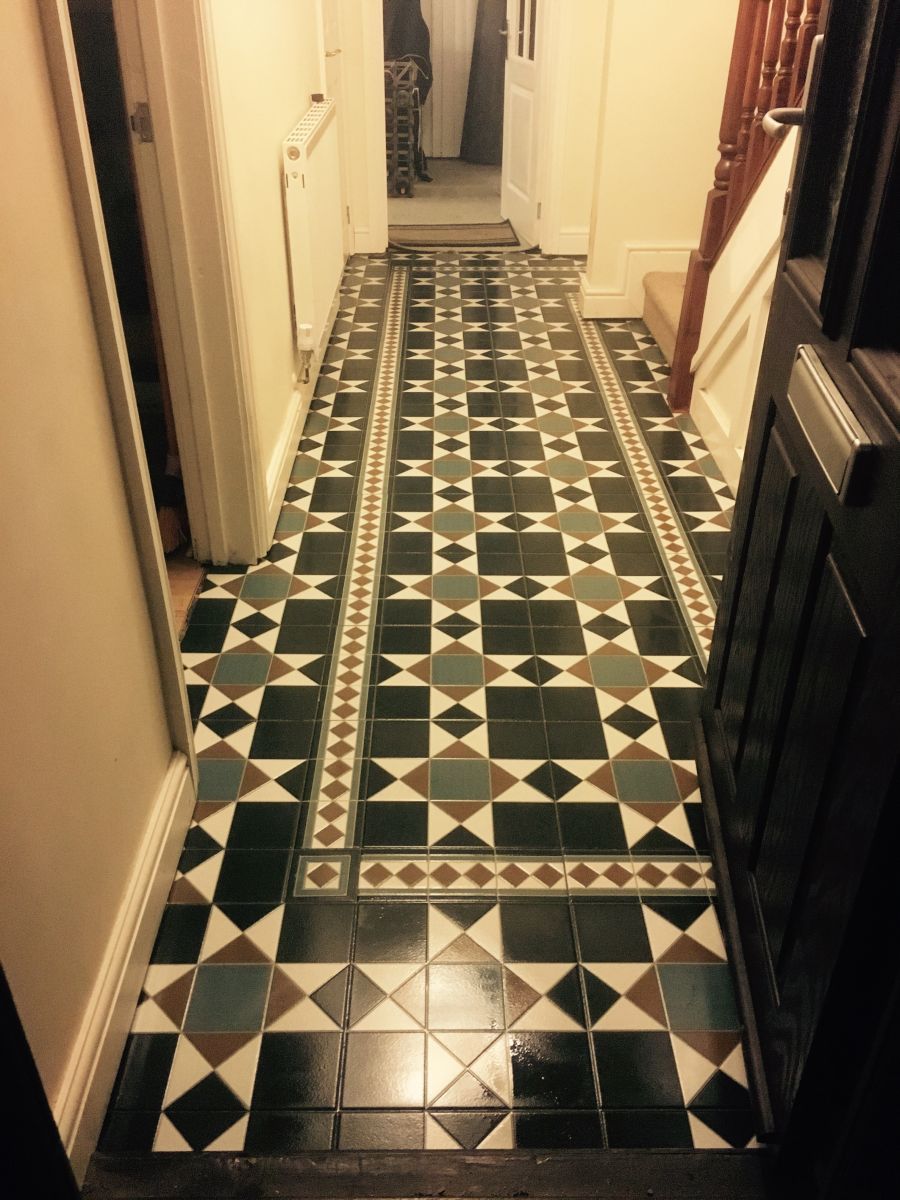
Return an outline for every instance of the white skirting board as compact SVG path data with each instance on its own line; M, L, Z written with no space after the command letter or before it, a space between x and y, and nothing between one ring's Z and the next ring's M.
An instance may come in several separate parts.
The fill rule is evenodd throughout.
M298 381L289 403L287 415L266 475L267 517L267 541L271 543L282 506L298 446L340 303L340 287L333 299L322 337L314 352L307 382Z
M599 286L582 274L579 296L583 317L596 319L640 317L643 311L644 297L643 279L646 274L653 271L686 272L692 247L685 246L664 246L626 245L621 248L618 278L612 286Z
M159 925L197 795L187 756L179 752L174 753L158 793L109 942L54 1109L54 1116L78 1181L82 1180L98 1138Z

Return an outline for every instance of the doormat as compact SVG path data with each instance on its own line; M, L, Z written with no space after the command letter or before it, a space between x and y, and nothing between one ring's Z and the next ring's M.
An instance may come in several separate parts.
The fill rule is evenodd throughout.
M389 227L389 241L392 248L399 249L487 247L517 247L521 244L508 220L497 223L421 225L393 225Z

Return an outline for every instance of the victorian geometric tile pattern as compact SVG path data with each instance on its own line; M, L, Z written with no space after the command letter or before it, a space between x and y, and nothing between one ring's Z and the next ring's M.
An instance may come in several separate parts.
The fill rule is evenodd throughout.
M738 1017L718 920L691 738L726 547L731 499L689 419L669 415L663 396L666 366L641 321L584 322L572 306L578 262L529 254L439 252L353 259L269 555L255 567L210 572L182 644L200 771L200 796L158 936L100 1145L106 1151L194 1150L273 1154L322 1150L675 1146L710 1148L754 1144Z

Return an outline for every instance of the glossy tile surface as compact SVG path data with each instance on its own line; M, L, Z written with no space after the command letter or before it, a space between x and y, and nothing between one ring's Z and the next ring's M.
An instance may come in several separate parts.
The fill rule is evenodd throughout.
M104 1150L218 1150L265 1154L338 1149L744 1146L754 1139L737 1016L719 926L689 730L697 709L732 501L688 418L670 416L660 393L667 369L641 321L583 322L571 303L579 264L532 255L437 254L354 259L269 556L252 569L209 573L182 645L201 773L200 795L138 1008L101 1143Z

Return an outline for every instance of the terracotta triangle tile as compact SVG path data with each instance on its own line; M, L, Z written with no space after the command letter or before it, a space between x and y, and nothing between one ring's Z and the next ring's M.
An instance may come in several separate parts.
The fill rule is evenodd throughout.
M437 963L491 963L496 961L494 957L467 935L462 935L448 946L431 961Z
M666 1025L666 1015L655 970L651 967L626 993L628 999L639 1008L664 1026Z
M506 1000L506 1018L510 1026L541 998L541 994L524 981L508 967L504 967L504 988Z
M258 1035L254 1031L246 1032L211 1033L185 1033L186 1037L212 1067L217 1068L250 1042Z
M668 761L665 756L645 746L635 742L632 742L616 755L616 760L655 760Z
M244 796L269 781L270 777L251 761L248 761L242 779L239 795Z
M189 971L154 996L154 1001L158 1006L176 1025L181 1026L187 1007L193 981L194 971Z
M490 772L491 792L493 797L496 798L514 786L519 782L515 777L501 767L496 762L490 761Z
M714 953L686 934L684 934L659 958L659 962L680 963L722 963L722 957Z
M597 770L587 777L587 781L612 796L617 796L617 791L614 774L610 764L606 763Z
M204 961L211 963L271 963L271 958L263 953L246 935L241 935L223 947Z
M209 901L207 897L202 894L191 881L183 877L174 881L168 899L169 904L195 904L208 905Z
M676 763L672 763L672 768L680 794L684 798L696 791L698 787L698 780L697 775Z
M742 1040L739 1032L702 1031L679 1031L678 1037L713 1064L720 1066Z
M406 783L410 788L416 791L422 796L427 798L429 789L429 784L430 768L427 759L402 778L402 782Z

